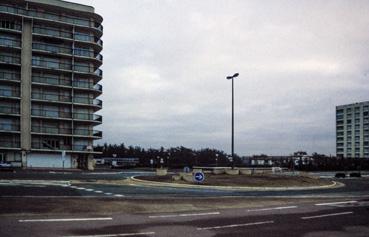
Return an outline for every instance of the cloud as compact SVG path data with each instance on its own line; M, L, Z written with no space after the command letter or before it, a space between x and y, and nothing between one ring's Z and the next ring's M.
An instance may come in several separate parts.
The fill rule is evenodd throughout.
M147 147L170 146L213 147L230 152L231 84L225 77L237 71L241 74L235 81L235 118L236 152L242 155L259 153L276 154L289 154L296 150L306 150L310 152L335 153L335 105L368 100L369 36L367 32L369 25L369 3L365 1L243 1L239 0L167 1L112 1L74 0L95 6L96 11L104 17L104 79L103 110L104 122L101 127L104 131L104 138L101 142L125 143Z

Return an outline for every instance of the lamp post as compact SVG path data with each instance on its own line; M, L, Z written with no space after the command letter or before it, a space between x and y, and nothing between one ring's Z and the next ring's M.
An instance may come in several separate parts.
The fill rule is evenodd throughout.
M233 79L239 76L239 73L236 73L232 76L227 76L226 79L228 80L232 80L232 131L231 142L231 146L232 164L232 169L234 169L234 81Z

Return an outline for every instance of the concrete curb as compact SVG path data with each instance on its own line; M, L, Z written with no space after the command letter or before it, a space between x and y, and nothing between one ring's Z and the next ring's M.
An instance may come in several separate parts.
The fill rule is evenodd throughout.
M340 182L332 181L332 184L319 186L303 187L245 187L237 186L233 187L227 186L215 186L203 185L181 184L177 184L162 182L152 181L148 181L135 178L135 176L130 177L130 179L134 184L138 184L143 185L154 187L163 187L184 188L207 189L221 190L232 191L279 191L302 190L311 190L324 189L344 187L346 185Z
M43 185L56 186L60 186L65 185L69 186L71 185L70 181L66 181L48 180L0 180L0 185L8 185L6 184L15 185L22 185L26 184L37 185Z

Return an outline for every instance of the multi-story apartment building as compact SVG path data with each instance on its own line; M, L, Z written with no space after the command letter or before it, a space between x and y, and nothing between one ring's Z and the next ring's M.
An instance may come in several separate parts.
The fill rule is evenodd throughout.
M355 157L357 158L362 157L369 158L369 101L365 102L351 104L338 106L336 108L336 152L338 157L343 157L348 158Z
M95 13L93 7L59 0L0 0L0 162L10 163L14 166L29 167L48 167L91 168L92 158L95 153L93 149L93 140L102 138L102 132L94 130L94 126L102 124L102 117L94 113L102 108L102 101L96 98L102 93L102 86L98 83L102 78L102 72L99 68L102 64L102 57L100 53L102 49L102 17Z

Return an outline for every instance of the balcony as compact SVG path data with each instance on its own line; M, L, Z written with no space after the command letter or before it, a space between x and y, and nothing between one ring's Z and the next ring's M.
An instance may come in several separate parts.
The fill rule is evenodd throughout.
M59 46L51 44L39 43L34 43L33 42L32 47L34 50L38 50L45 51L53 53L66 54L71 55L72 53L72 47L67 47Z
M88 113L73 113L73 119L80 120L91 121L101 123L102 121L102 116L94 114Z
M68 112L53 110L35 109L31 109L31 115L33 116L37 116L51 118L66 118L71 119L72 117L72 113L70 112Z
M19 83L20 79L20 74L15 72L4 71L0 71L0 80L13 81L18 81Z
M0 97L18 97L19 99L20 95L20 91L19 90L11 89L0 89Z
M13 47L20 48L21 46L21 41L19 40L6 37L0 36L0 46L9 47Z
M97 69L94 73L96 75L100 77L104 76L103 75L103 71L101 69Z
M51 69L69 70L73 69L72 68L72 64L70 63L63 63L58 61L44 60L34 59L33 57L32 62L32 66L34 66Z
M73 84L74 87L79 88L87 89L91 89L99 93L102 93L102 85L98 84L95 84L91 82L85 81L74 81Z
M9 23L2 25L4 24L0 24L0 29L15 31L16 31L20 32L22 29L22 25L17 22L7 22Z
M86 145L73 145L73 150L76 151L84 151L93 152L93 150L92 146Z
M37 100L49 101L58 102L71 102L72 100L70 95L63 95L47 93L42 93L32 92L31 98Z
M50 85L67 86L71 86L72 82L73 81L65 79L49 77L41 76L37 76L33 75L32 78L32 82L37 83L47 84Z
M20 142L18 141L8 141L12 139L6 140L8 139L1 139L0 142L0 147L3 148L20 148Z
M85 97L73 97L73 102L76 103L90 105L94 105L100 107L102 107L102 101L98 99L89 98Z
M0 123L0 131L12 131L10 132L18 131L18 132L20 131L20 127L19 124L7 123Z
M74 131L74 135L88 136L92 136L95 137L102 138L102 131L86 129L75 129Z
M97 22L89 20L90 19L75 17L77 16L72 16L60 15L56 13L38 11L34 9L30 9L28 10L21 8L13 6L5 5L0 5L0 12L20 15L29 16L37 18L41 18L52 21L56 21L85 27L93 28L100 31L104 31L102 25Z
M17 114L17 116L20 112L20 111L19 107L13 106L6 106L2 105L4 106L0 106L0 114Z
M1 55L0 56L0 63L12 64L19 65L20 65L21 61L21 58L17 56Z
M32 132L37 133L54 134L72 134L72 129L70 128L61 128L49 126L40 126L32 125Z
M34 26L33 29L33 33L39 34L41 35L45 35L53 37L65 38L69 39L73 39L73 35L71 32L53 28L37 26Z
M57 146L54 146L50 144L45 141L43 142L32 142L31 144L31 148L34 149L52 150L56 151L63 150L71 150L71 146L66 145L62 145L58 144Z

